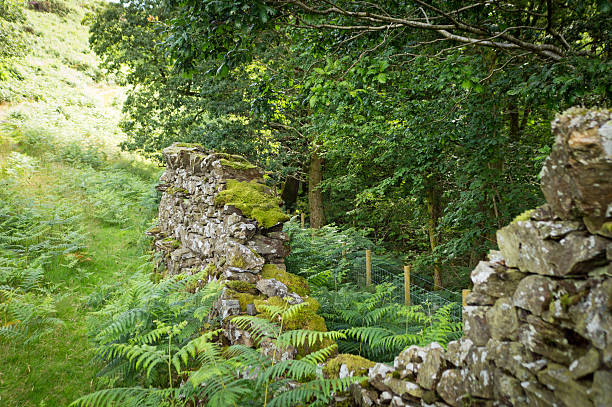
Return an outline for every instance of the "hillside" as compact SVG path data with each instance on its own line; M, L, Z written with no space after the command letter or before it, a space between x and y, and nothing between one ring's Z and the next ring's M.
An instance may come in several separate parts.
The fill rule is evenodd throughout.
M139 257L147 243L142 238L144 230L154 215L157 196L153 188L158 174L158 167L119 151L118 144L125 138L117 126L124 97L124 89L105 77L98 66L98 60L89 50L87 25L82 24L83 17L95 9L97 3L85 1L55 2L29 2L59 4L68 8L43 12L21 7L20 19L2 25L25 44L22 54L0 61L0 230L0 367L0 406L65 406L78 397L99 388L95 366L91 365L93 353L89 339L95 319L91 315L131 274L142 262ZM1 1L1 7L20 3Z

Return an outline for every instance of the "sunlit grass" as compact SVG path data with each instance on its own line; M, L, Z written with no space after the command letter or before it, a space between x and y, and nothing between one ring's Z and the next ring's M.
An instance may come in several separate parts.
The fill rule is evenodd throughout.
M9 194L17 202L27 202L43 213L52 213L54 208L65 207L79 217L78 221L86 235L86 248L77 254L81 258L76 266L69 266L69 258L57 258L46 268L44 292L32 294L32 301L50 301L54 303L56 316L65 323L29 346L19 342L0 343L0 406L15 407L65 406L75 399L97 388L96 369L91 363L93 355L90 343L88 296L103 284L121 284L134 272L147 245L143 233L154 212L149 199L145 204L133 203L127 206L124 224L110 224L102 219L89 185L97 180L117 178L127 188L132 187L145 197L147 188L152 189L160 169L145 160L121 152L117 145L125 137L117 126L125 93L123 89L103 79L95 56L88 51L88 27L79 24L86 10L82 7L94 2L70 1L70 6L76 11L65 17L27 10L27 25L33 27L36 34L28 36L30 47L28 54L14 65L23 79L13 78L0 82L0 174L0 180L11 178ZM16 175L7 173L8 156L15 151L35 159L35 168ZM78 146L70 150L72 143Z

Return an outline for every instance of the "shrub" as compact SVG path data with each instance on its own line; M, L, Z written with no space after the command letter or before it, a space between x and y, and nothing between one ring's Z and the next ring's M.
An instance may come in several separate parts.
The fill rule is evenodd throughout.
M68 5L62 1L58 0L28 0L28 8L36 11L56 14L60 16L65 16L72 11Z

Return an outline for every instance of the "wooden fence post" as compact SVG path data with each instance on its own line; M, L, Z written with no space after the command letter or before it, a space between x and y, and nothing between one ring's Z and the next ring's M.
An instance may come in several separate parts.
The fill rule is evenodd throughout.
M463 307L467 306L466 297L470 294L471 290L469 289L463 289L462 292L462 305Z
M366 287L370 287L370 286L372 282L372 271L371 254L371 250L366 250Z
M405 265L404 268L404 285L405 303L406 307L411 305L410 292L410 272L411 268L410 265Z
M346 259L346 242L342 242L342 255L343 259Z
M301 213L301 228L304 229L305 229L305 214L303 213Z

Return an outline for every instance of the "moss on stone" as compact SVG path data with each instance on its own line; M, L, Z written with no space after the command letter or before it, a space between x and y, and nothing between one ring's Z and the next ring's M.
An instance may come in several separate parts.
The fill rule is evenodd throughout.
M306 299L307 305L301 309L291 317L283 321L283 331L302 329L326 332L327 330L324 319L315 313L319 307L319 303L314 299L310 298ZM261 306L265 304L274 306L287 307L291 306L287 302L279 297L271 297L267 299L255 301L255 305L258 312L262 313L262 317L270 319L270 315L266 313Z
M233 180L227 180L226 189L220 192L215 199L216 205L230 205L234 206L242 212L247 217L251 219L255 219L263 228L269 228L281 222L288 220L290 218L280 210L280 206L282 203L281 199L266 191L267 187L255 181L250 182Z
M230 298L238 300L240 304L241 312L246 312L246 308L248 304L251 304L261 300L263 297L260 295L255 295L250 293L238 292L232 290L228 290L227 293Z
M184 188L172 187L170 187L166 189L166 193L173 195L180 193L183 194L188 194L189 192Z
M235 291L237 292L246 293L250 293L255 292L256 288L254 284L249 283L245 281L233 280L229 280L231 281L226 281L225 285L230 289Z
M287 286L289 290L303 297L304 297L310 294L309 286L307 282L303 277L292 274L285 271L273 264L264 264L262 272L262 278L267 279L273 278L281 282Z
M515 217L513 221L511 222L514 223L520 221L526 221L530 220L530 217L534 210L535 209L531 209L526 211Z
M244 258L240 256L235 256L230 260L229 265L232 267L243 269L247 266L247 264Z
M203 149L203 145L199 143L191 143L181 142L177 142L173 144L177 147L190 148L199 148Z
M203 271L204 275L205 276L207 277L215 274L217 268L215 264L213 263L209 263L205 268Z
M373 362L360 356L349 354L340 354L334 358L327 361L322 371L330 378L338 378L339 376L340 369L343 364L347 366L349 372L353 372L353 376L367 376L368 369L374 366L376 362Z
M162 241L166 243L169 243L172 248L176 249L180 247L181 246L181 242L176 239L168 237L166 239L165 237Z
M221 159L220 162L221 165L224 166L239 170L247 170L257 168L256 166L252 164L245 160L244 161Z

